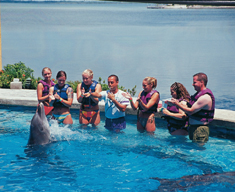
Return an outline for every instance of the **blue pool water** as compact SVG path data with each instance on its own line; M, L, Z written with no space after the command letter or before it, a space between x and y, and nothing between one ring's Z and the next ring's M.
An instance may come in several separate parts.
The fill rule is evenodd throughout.
M234 162L235 156L235 146L232 140L210 137L209 142L202 146L193 143L186 137L175 137L170 135L167 130L162 124L158 123L155 135L141 134L136 131L136 121L134 116L127 116L127 128L123 132L118 134L107 131L104 127L104 120L103 115L100 125L95 129L91 127L85 128L80 126L78 122L78 110L71 111L74 122L73 127L63 126L58 126L56 122L51 122L51 134L56 142L43 146L26 147L29 134L30 121L34 114L36 108L28 108L0 106L0 190L3 191L117 191L151 191L160 190L161 186L160 181L152 178L157 177L161 179L172 179L167 186L167 191L183 191L183 189L175 188L172 184L182 176L210 174L216 172L221 173L235 171L235 166ZM226 179L219 179L215 181L193 182L193 186L187 184L192 181L181 182L187 191L234 191L234 176L227 176Z

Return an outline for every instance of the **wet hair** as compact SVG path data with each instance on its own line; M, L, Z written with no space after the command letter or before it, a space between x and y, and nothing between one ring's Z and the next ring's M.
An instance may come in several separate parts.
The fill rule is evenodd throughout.
M89 69L87 69L83 71L82 75L86 74L90 77L93 77L93 71Z
M157 87L157 79L153 77L145 77L143 81L147 81L148 84L152 84L152 87L153 89Z
M48 67L44 67L42 70L42 76L44 76L44 71L47 70L48 70L52 73L51 69Z
M178 83L180 82L176 82L172 84L171 87L176 93L177 95L177 99L184 99L188 101L189 101L190 97L190 95L187 90L183 85L184 84Z
M65 77L67 80L67 76L65 71L59 71L56 76L56 79L61 78L59 77L65 76Z
M197 76L199 78L196 80L200 81L203 81L205 86L207 85L208 79L206 74L204 73L200 73L202 72L195 74L193 77Z
M113 75L111 75L107 78L114 77L115 77L117 83L118 81L119 83L119 79L117 75L111 74Z

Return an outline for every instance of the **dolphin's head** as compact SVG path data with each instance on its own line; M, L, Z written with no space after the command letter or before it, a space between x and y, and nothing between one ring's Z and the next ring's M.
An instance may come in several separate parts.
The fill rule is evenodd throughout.
M46 117L43 103L40 103L37 108L37 110L34 116L31 121L30 130L30 134L28 144L29 145L35 144L38 145L46 144L50 142L50 137L49 124Z
M37 108L37 112L41 119L47 119L45 113L44 105L41 101Z

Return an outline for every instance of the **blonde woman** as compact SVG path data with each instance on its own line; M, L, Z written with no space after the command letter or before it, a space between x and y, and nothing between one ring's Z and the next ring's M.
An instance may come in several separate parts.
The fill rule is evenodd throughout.
M38 84L37 89L37 93L38 103L43 102L44 106L45 113L46 117L48 115L52 115L52 113L53 107L49 106L49 89L55 85L53 81L51 79L52 73L50 68L46 67L44 67L42 71L42 75L44 78L44 79L39 81Z
M100 122L100 113L98 103L99 102L98 98L91 97L91 93L93 92L100 93L102 90L101 86L97 81L93 80L93 71L89 69L86 69L82 74L82 76L83 82L81 83L77 86L77 99L79 103L81 103L79 118L80 125L81 124L86 124L84 125L91 124L97 126Z
M138 109L137 122L137 129L140 133L145 131L150 132L154 132L156 128L155 124L155 120L154 116L157 111L158 104L159 102L160 96L159 92L155 90L155 89L157 85L157 79L152 77L146 77L142 83L143 89L144 90L139 93L138 98L135 103L134 103L130 94L128 93L123 93L123 96L129 99L132 109L134 110Z

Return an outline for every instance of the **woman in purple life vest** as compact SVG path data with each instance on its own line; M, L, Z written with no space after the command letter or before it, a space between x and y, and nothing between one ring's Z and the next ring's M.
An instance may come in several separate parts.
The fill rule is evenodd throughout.
M52 115L52 113L53 107L49 106L49 89L55 85L53 81L51 79L52 73L50 68L46 67L42 69L42 75L44 78L44 80L41 80L38 82L37 91L38 102L43 102L45 111L46 116L47 115Z
M147 77L143 80L142 85L144 90L140 92L137 99L135 103L134 103L130 94L128 93L123 93L123 96L130 100L130 104L131 104L133 110L134 110L138 109L137 120L137 129L140 133L146 131L151 133L155 131L156 127L155 122L155 118L154 116L157 111L158 103L159 103L160 95L158 91L154 90L157 86L157 79L152 77Z
M171 135L188 135L188 118L184 111L175 106L172 106L168 105L167 108L161 109L162 113L163 113L164 117L167 121L168 122L167 126L169 131ZM190 100L190 96L187 90L186 89L181 83L176 82L171 85L170 90L171 94L174 99L178 99L181 104L187 105L187 104Z

